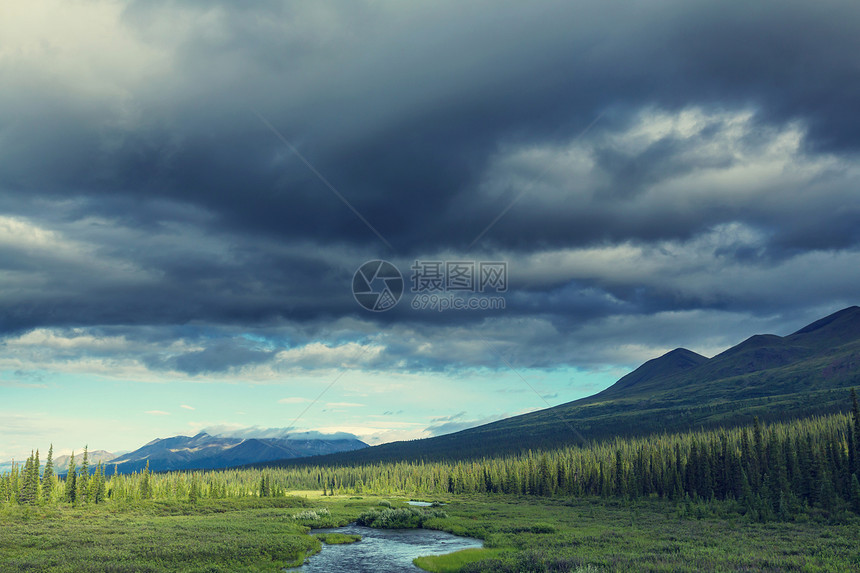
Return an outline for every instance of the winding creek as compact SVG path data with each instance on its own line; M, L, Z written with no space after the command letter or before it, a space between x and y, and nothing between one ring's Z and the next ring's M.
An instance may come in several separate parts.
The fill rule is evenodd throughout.
M377 529L350 524L344 527L312 530L312 533L340 533L361 535L363 539L354 543L338 545L324 545L321 552L309 558L302 567L288 570L312 573L396 573L406 571L422 571L411 562L416 557L424 555L439 555L469 548L479 548L483 546L482 540L456 536L447 532L425 529Z

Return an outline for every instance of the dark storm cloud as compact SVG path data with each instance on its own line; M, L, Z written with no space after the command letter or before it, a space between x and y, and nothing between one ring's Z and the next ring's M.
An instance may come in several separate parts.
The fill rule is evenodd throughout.
M336 345L372 338L380 327L402 329L371 366L437 370L452 362L489 365L493 354L470 345L470 332L511 328L497 340L509 352L518 338L528 366L582 362L595 345L623 340L607 328L606 317L648 318L681 332L660 313L700 311L766 321L798 307L819 309L853 301L852 275L836 272L856 262L860 224L858 153L860 149L860 85L855 54L860 53L860 11L855 2L800 3L674 2L409 3L161 2L129 2L115 18L117 59L85 47L72 65L63 65L61 50L21 45L0 63L0 268L0 329L16 335L36 327L130 328L154 343L192 339L201 348L148 355L148 367L198 374L273 363L276 350L327 339ZM363 315L348 289L353 272L363 261L381 256L408 270L412 259L445 257L509 259L513 285L504 310L485 314L414 312L404 305L385 315ZM255 114L256 109L395 247L392 253ZM289 337L272 348L258 348L234 338L232 329L259 329L264 337ZM515 205L491 229L486 227L519 196ZM428 342L443 349L431 354L415 350ZM640 342L654 331L625 331ZM487 234L473 249L466 248L484 228ZM333 326L352 319L358 327Z
M148 362L147 367L159 369L173 369L193 375L204 373L228 371L233 368L239 368L251 364L259 364L271 359L274 352L247 347L246 345L232 343L222 340L210 345L203 350L193 351L174 357L165 364L158 361Z
M349 3L317 9L269 2L248 6L140 2L129 7L122 21L143 42L165 42L173 55L174 67L134 94L141 120L131 128L107 127L110 111L90 100L74 102L39 91L11 130L21 156L10 156L4 168L6 182L59 194L102 192L175 198L216 212L222 224L289 237L375 242L373 238L248 111L255 106L290 139L401 249L445 243L460 248L477 234L474 225L448 225L447 206L454 196L469 192L500 141L544 142L547 137L570 138L607 108L623 116L645 103L676 109L691 105L754 106L765 120L776 123L797 119L808 122L810 146L844 150L855 148L858 119L852 96L860 88L851 54L858 52L857 11L850 2L830 6L724 3L697 5L670 2L657 9L610 3L523 5L516 3L455 9L453 5L391 11ZM634 161L615 165L613 192L624 195L635 172ZM672 148L650 150L636 159L641 166L671 155ZM179 11L192 22L177 35L167 20ZM484 205L473 220L491 219L499 205ZM526 239L539 240L544 233L532 220ZM632 224L622 234L635 237L648 231ZM510 243L505 233L496 233L495 242ZM520 237L528 225L516 227Z

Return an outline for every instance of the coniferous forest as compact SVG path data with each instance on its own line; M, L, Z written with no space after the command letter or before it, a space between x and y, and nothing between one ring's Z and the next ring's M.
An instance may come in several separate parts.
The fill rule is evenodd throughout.
M89 465L86 448L78 459L73 454L66 476L55 475L50 449L44 467L40 466L40 453L36 450L23 464L0 476L0 499L9 505L66 504L78 505L155 500L189 500L284 496L292 490L320 490L323 495L363 494L378 495L407 494L488 494L550 497L655 498L704 502L732 500L740 512L759 520L789 520L808 509L834 514L850 510L860 514L860 413L856 392L851 391L851 413L809 418L767 425L755 421L753 426L626 439L468 461L379 463L348 467L323 467L310 464L296 467L153 473L148 469L128 475L112 473L110 464Z
M612 440L468 460L383 462L354 465L320 465L311 459L303 465L200 471L118 473L109 463L91 463L87 448L70 458L67 472L55 469L52 446L43 459L39 450L0 476L0 520L3 524L0 563L4 571L277 571L302 564L325 544L354 542L359 537L332 533L313 534L312 528L337 527L353 522L378 527L435 529L481 540L484 547L414 560L428 571L496 572L691 571L845 571L860 568L860 548L855 544L860 524L860 409L854 390L846 398L847 412L765 424L756 419L752 425ZM433 502L433 508L408 506L409 498Z

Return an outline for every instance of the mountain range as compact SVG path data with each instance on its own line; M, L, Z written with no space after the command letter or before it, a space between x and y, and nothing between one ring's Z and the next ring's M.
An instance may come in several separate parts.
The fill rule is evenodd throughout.
M787 336L755 335L710 359L681 347L647 362L605 390L589 397L454 433L425 439L384 444L355 451L306 460L281 461L277 465L316 464L340 464L403 460L466 459L622 436L630 436L750 423L756 415L766 421L848 410L848 387L860 385L860 307L852 306L816 321Z
M119 454L113 453L103 450L92 450L88 452L88 459L91 463L108 462L119 456ZM54 471L60 475L66 475L71 455L61 455L53 458ZM23 460L11 461L0 463L0 474L11 471L14 466L22 467L24 463ZM41 455L40 464L44 467L47 453L42 450ZM79 463L81 459L79 451L76 455L76 463Z
M105 450L92 450L88 452L88 463L91 465L101 462L107 463L116 458L120 454L109 452ZM53 458L54 471L59 474L63 474L67 473L69 463L71 455L62 455ZM76 463L80 465L82 452L77 452L75 457ZM42 461L44 464L44 453Z
M350 435L339 435L328 437L319 434L311 437L300 434L264 438L233 436L214 436L202 431L193 437L177 436L161 439L155 439L138 449L122 455L114 456L108 452L97 451L89 452L91 467L99 460L106 462L108 476L114 472L129 473L142 470L148 463L151 471L162 471L197 469L218 469L241 465L310 456L315 456L359 449L369 447L364 443ZM57 473L61 475L68 470L68 456L61 456L56 459L64 465L58 466ZM81 453L76 456L76 461L80 465Z
M142 470L148 462L151 470L215 469L249 465L259 466L315 464L343 464L403 460L467 459L609 438L749 423L757 416L767 421L847 410L848 387L860 385L860 307L852 306L816 321L787 336L759 333L711 358L681 347L648 361L606 389L590 397L446 435L370 447L352 435L290 434L280 429L246 431L233 435L211 435L207 433L153 440L137 450L120 455L98 450L88 452L91 462L103 461L122 474ZM55 458L56 471L62 475L68 467L68 455Z

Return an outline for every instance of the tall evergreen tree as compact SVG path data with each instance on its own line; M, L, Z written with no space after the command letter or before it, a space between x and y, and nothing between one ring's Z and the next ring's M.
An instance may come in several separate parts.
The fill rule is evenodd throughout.
M197 502L201 495L201 490L199 481L196 473L192 473L191 480L189 492L189 501L193 504Z
M271 497L271 486L270 479L268 474L262 474L261 478L259 490L259 497Z
M819 495L818 498L818 502L820 506L827 510L833 510L837 503L837 494L832 479L825 472L822 476Z
M553 489L554 473L550 469L550 463L546 454L541 456L537 469L538 475L537 479L538 483L538 495L549 496L553 494Z
M697 491L698 495L705 499L709 499L713 496L711 462L710 457L706 448L702 447L697 460L696 477Z
M53 454L53 447L51 443L46 461L45 468L42 480L42 496L45 501L50 502L52 498L55 477L54 473Z
M698 481L699 475L699 458L698 447L695 437L690 446L690 450L688 456L686 468L685 485L685 491L692 495L697 495L700 489Z
M79 470L79 475L77 479L77 498L80 503L89 503L89 489L88 489L90 477L89 473L88 452L87 446L85 444L81 466Z
M753 454L748 432L747 428L743 428L741 431L741 462L742 466L741 468L747 476L753 471L754 465Z
M852 404L853 438L853 453L854 465L852 468L852 473L860 475L860 404L858 404L858 397L855 389L853 387L850 393Z
M614 494L617 496L622 497L626 496L626 483L624 477L624 470L622 456L620 449L616 449L615 453L614 474Z
M852 475L851 490L851 505L854 512L860 514L860 482L856 474Z
M73 504L77 502L77 471L74 452L72 452L70 457L65 484L65 497L66 501Z
M799 480L800 486L796 491L800 497L807 501L811 502L815 496L815 476L816 464L811 434L805 437L807 438L799 437L797 441L798 461L800 476Z
M714 475L714 484L715 496L721 499L727 498L730 494L732 490L732 475L731 462L728 445L728 437L725 431L721 431L719 438L719 449L715 458Z
M22 483L18 493L18 503L23 504L32 505L37 502L38 476L38 469L34 469L35 465L33 452L25 462L22 478Z
M21 486L19 478L20 468L12 459L12 468L9 474L8 500L13 501L17 501Z
M103 463L100 460L97 465L96 469L89 479L87 497L88 501L96 504L101 503L105 500L106 486Z
M152 496L152 488L150 480L149 460L147 460L146 465L141 475L139 485L139 494L141 499L150 499Z
M767 470L765 455L763 434L761 425L757 416L754 419L753 437L754 455L754 475L753 477L756 481L756 483L760 483L760 478Z
M41 497L41 467L39 450L37 449L35 453L33 473L32 479L33 483L34 491L34 503L38 503Z

